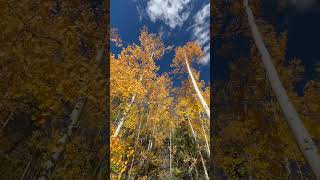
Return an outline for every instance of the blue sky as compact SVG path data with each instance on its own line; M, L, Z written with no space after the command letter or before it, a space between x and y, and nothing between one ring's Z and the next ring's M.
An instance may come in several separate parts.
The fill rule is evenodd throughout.
M117 28L124 45L138 42L139 31L144 25L147 26L150 32L160 34L165 45L174 45L175 47L184 45L187 42L193 40L199 43L202 47L206 55L202 60L200 65L193 66L200 71L200 78L207 83L210 81L210 28L210 0L111 0L110 7L110 24L111 28ZM167 72L171 71L170 64L174 56L174 51L166 53L162 60L157 63L160 67L159 73ZM116 54L121 50L113 45L111 47L111 52ZM179 85L178 81L174 79L174 84Z
M305 67L304 77L302 81L297 84L295 88L299 95L303 95L303 90L307 82L317 77L315 70L316 64L320 63L319 43L320 39L319 33L320 31L320 24L315 22L318 22L320 17L320 5L319 1L313 0L289 0L289 6L283 10L284 9L277 9L277 0L273 0L265 2L265 7L269 7L264 11L265 15L275 26L278 31L288 31L288 38L286 56L286 60L289 61L295 58L299 58L302 62Z

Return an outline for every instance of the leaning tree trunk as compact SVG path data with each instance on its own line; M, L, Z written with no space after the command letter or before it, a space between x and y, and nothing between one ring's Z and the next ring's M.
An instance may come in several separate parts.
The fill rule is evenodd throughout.
M297 112L290 101L286 92L279 78L276 70L272 63L271 57L262 39L261 35L255 22L253 14L248 4L248 0L244 0L244 4L248 18L249 23L254 41L262 57L263 64L265 69L272 88L276 96L282 110L286 118L288 124L294 135L296 141L306 160L311 167L315 175L320 179L320 157L317 152L317 148L310 135L306 129L304 125Z
M169 142L170 140L169 145L169 164L170 172L169 170L170 173L169 178L170 176L170 180L172 179L172 134L171 121L170 124L170 131Z
M204 136L206 144L207 153L210 158L210 148L206 133L205 126L204 128L204 123L201 119L201 115L200 114L199 118L202 128L202 129Z
M209 176L208 175L207 170L204 159L203 158L200 148L200 147L197 140L196 134L193 128L189 118L187 117L189 125L193 135L193 137L197 146L199 155L200 155L201 160L205 175L206 179L209 180Z
M117 127L115 132L113 136L113 138L117 138L120 132L121 128L122 128L126 117L130 110L133 103L135 102L136 94L134 94L131 99L130 103L129 104L123 113L121 119L120 119ZM143 75L141 75L139 81L141 82L143 78Z
M12 113L11 111L9 115L3 123L2 121L0 132L1 132L6 128L9 123L13 118L14 114L13 110Z
M134 152L130 166L129 170L128 171L128 179L132 178L131 177L131 170L132 170L135 159L135 155L137 147L139 141L141 128L142 122L142 117L141 115L139 122L139 124L137 136L135 140L134 148Z
M285 165L287 173L287 178L290 179L291 177L292 172L290 166L290 162L288 158L286 156L284 160L285 161Z
M119 121L118 125L115 132L113 136L113 138L117 138L120 132L121 128L122 128L126 117L131 107L135 100L136 95L133 95L129 104L125 110L120 120Z
M37 179L39 180L48 180L51 176L53 171L61 156L62 155L65 148L65 146L70 140L73 130L78 123L82 110L86 102L86 98L81 98L75 106L70 116L71 123L69 125L67 131L58 141L58 146L56 146L53 148L53 152L49 160L45 162L44 169L41 175L42 176Z
M29 161L25 168L23 173L20 178L20 180L25 180L28 172L30 168L31 164L31 161Z
M135 100L136 96L136 94L134 94L131 99L131 101L124 112L119 122L115 132L113 136L113 138L117 138L120 132L121 128L122 128L126 117L131 107ZM143 72L142 75L140 77L139 81L141 82L143 78ZM150 58L153 59L154 57L154 53L152 53Z
M146 150L150 151L153 145L153 139L152 139L154 136L155 130L155 126L154 124L152 134L150 134L148 146L148 149Z
M192 83L197 95L199 100L200 100L200 102L204 109L209 119L210 119L210 110L202 95L201 94L201 93L193 76L189 65L187 59L185 55L185 60L188 71L188 73L191 79Z

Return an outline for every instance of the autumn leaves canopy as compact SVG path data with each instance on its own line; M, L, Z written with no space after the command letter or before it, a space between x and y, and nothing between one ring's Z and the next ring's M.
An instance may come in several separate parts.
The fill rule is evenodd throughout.
M200 152L202 148L209 149L208 141L207 137L209 133L208 128L208 119L202 119L199 115L206 111L201 106L202 103L206 103L202 95L203 93L208 103L210 87L204 88L204 82L199 80L199 72L192 67L192 60L199 62L203 56L203 52L197 43L193 42L189 42L182 47L175 48L175 57L172 61L173 72L158 73L159 67L156 62L160 60L164 62L163 56L165 53L172 50L172 46L166 47L158 35L147 32L149 31L145 27L141 29L139 44L133 43L124 47L118 55L110 54L110 71L111 133L111 156L112 178L156 176L149 171L144 170L153 167L158 169L157 174L165 173L162 167L161 163L166 164L173 176L183 176L174 173L174 169L182 171L181 167L188 162L176 162L172 161L172 156L177 158L178 154L175 150L175 143L180 135L181 121L190 122L190 124L186 123L188 132L194 139L198 145L198 149L196 154L183 154L189 157L198 156L199 160L200 171L206 171L202 174L208 175L205 160L209 155L203 156ZM174 87L172 77L183 75L188 78L181 79L181 87ZM118 35L112 35L113 39L118 42L120 38ZM170 138L170 146L166 143ZM167 152L167 154L160 153L158 151ZM190 118L187 121L185 114ZM198 139L195 137L198 132ZM128 151L133 152L128 155ZM168 154L171 158L166 158ZM189 150L190 146L185 148ZM198 98L201 97L203 102ZM206 121L204 125L202 121Z

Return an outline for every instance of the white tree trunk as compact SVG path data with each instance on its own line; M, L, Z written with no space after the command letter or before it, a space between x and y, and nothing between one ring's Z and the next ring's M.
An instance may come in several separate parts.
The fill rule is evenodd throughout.
M169 161L170 175L169 174L170 180L172 179L172 130L170 125L170 134L169 139L170 140L169 147L169 154L170 152L169 157Z
M134 94L131 99L131 101L125 110L120 120L119 121L118 125L115 132L113 136L113 138L117 138L120 132L121 128L122 128L126 117L131 107L135 100L136 96L136 94ZM141 74L139 81L141 82L143 78L143 77Z
M206 144L206 147L209 158L210 156L210 149L209 142L208 142L206 133L203 121L200 119L200 120L202 127L203 132Z
M138 131L137 136L135 140L134 151L136 154L136 147L138 143L140 136L140 132L142 123L142 119L140 116ZM132 159L129 170L128 171L128 179L130 180L131 176L131 172L135 159L135 155L134 153Z
M285 159L285 166L287 171L288 177L289 179L291 176L292 172L290 166L290 162L288 158L286 156Z
M46 161L44 169L42 174L41 177L38 178L38 180L46 180L50 178L53 171L64 150L66 143L70 140L73 130L78 123L82 110L86 102L86 98L81 98L75 106L70 116L71 123L69 125L67 131L58 141L58 146L55 146L53 149L52 155L48 161Z
M149 140L148 147L148 151L150 151L153 145L152 137L154 137L155 127L155 126L154 124L152 134L150 135Z
M255 22L253 14L248 4L248 0L244 0L244 4L248 18L249 23L254 41L262 57L263 64L265 69L272 88L276 96L282 110L286 118L288 124L293 133L297 143L305 158L307 162L308 162L317 178L320 178L320 158L317 148L310 135L306 129L304 125L297 112L290 101L286 92L279 78L276 70L272 63L271 57L262 39L261 35Z
M125 110L120 120L119 121L118 125L115 132L113 136L113 138L117 138L120 132L121 128L122 128L126 117L131 107L135 100L136 95L133 95L129 104Z
M197 144L198 152L200 156L201 160L205 175L206 179L209 180L209 176L208 175L207 170L204 159L203 158L200 148L200 147L197 140L196 134L193 128L189 118L187 117L190 128L192 132L193 136L194 139L196 144Z
M189 66L188 61L185 55L185 61L187 66L188 72L189 75L192 81L193 86L195 90L199 100L200 100L201 104L203 107L209 119L210 119L210 110L202 95L201 94L201 93L193 76L191 70Z

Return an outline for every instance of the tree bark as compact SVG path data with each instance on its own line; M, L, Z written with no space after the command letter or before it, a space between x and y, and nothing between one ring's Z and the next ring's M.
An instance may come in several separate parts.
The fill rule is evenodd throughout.
M21 177L20 176L20 180L25 180L31 164L31 161L29 161L25 168L25 169Z
M318 150L308 131L306 129L304 125L297 112L290 101L286 92L279 78L276 70L273 64L272 65L272 60L270 55L262 39L261 35L255 22L253 14L248 4L248 0L244 0L244 4L248 18L249 23L254 41L262 57L263 64L265 69L272 88L274 92L282 110L286 118L286 120L294 136L296 141L306 160L311 167L315 175L320 179L320 157L317 151Z
M285 159L285 166L287 171L288 177L289 179L291 176L292 172L290 166L290 162L288 158L286 156Z
M155 129L155 125L154 124L152 134L150 135L149 140L148 147L148 151L150 151L153 145L152 139L154 136Z
M122 128L126 117L131 107L135 100L136 95L133 95L129 104L125 110L120 120L119 121L118 125L115 132L113 136L113 138L117 138L120 132L121 128Z
M58 143L59 145L54 147L52 154L49 160L47 161L46 161L44 169L41 175L38 179L39 180L48 180L51 176L54 169L61 156L63 153L65 146L70 140L73 130L78 123L83 108L86 102L86 98L81 98L75 106L70 116L71 123L69 125L67 131L58 141Z
M133 103L135 102L136 94L134 94L131 99L130 103L129 104L125 110L120 120L119 121L118 125L115 132L113 136L113 138L117 138L120 132L121 128L122 128L126 117L130 110ZM141 74L139 81L141 82L143 78L143 77Z
M5 122L2 123L2 125L1 130L5 129L9 123L13 118L14 112L10 112L10 113Z
M140 136L140 132L142 123L142 118L140 117L139 125L138 130L137 136L135 141L134 150L135 151L133 155L129 170L128 171L128 179L130 180L131 176L131 173L130 173L132 169L135 159L136 147L139 141Z
M170 132L169 141L170 139L169 148L169 161L170 175L169 174L170 180L172 179L172 130L170 125ZM171 126L171 123L170 124Z
M189 125L193 135L193 137L197 146L199 155L200 155L201 160L205 175L205 178L208 180L209 180L209 176L208 175L207 170L204 159L203 158L200 148L200 147L197 140L196 134L193 128L189 118L187 117Z
M204 136L206 144L206 147L208 148L206 148L208 156L210 157L210 148L207 138L206 131L204 126L204 122L201 120L201 116L200 115L200 119L199 119L201 124Z
M210 119L210 110L202 95L201 94L201 93L193 76L189 65L187 59L185 55L185 60L189 76L190 76L192 83L197 95L199 100L205 111L209 119Z

